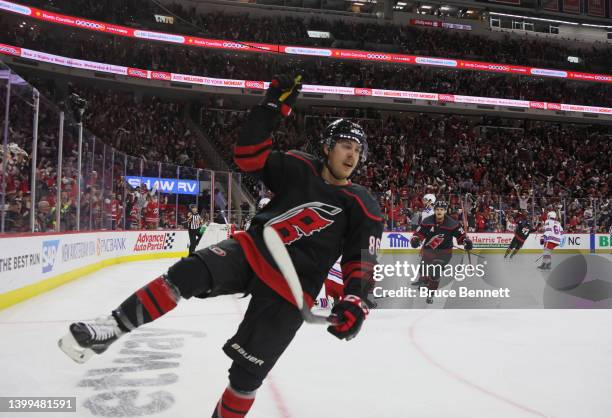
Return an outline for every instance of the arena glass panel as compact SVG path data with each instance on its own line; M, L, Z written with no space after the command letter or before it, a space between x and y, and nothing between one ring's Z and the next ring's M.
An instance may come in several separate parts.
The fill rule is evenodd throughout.
M178 205L177 214L180 227L185 228L187 227L187 214L189 211L190 205L196 205L199 213L202 213L202 200L200 197L199 192L200 184L198 179L199 177L199 170L194 167L188 167L180 166L177 171L176 178L182 186L181 192L178 196ZM198 189L198 193L192 194L184 194L187 192L192 193L188 189L191 187Z
M3 231L7 233L16 233L31 232L30 219L31 201L32 159L35 109L34 96L34 89L14 73L10 71L9 76L10 84L8 98L9 103L8 122L6 140L7 150L6 159L6 176L4 216L2 220Z
M154 161L142 160L143 173L142 175L146 180L141 181L141 195L143 207L142 210L142 214L144 221L144 228L152 230L159 228L159 200L160 188L164 185L160 180L161 163Z
M231 197L231 184L228 172L216 171L214 181L214 189L212 202L213 204L213 222L223 224L230 223Z
M160 227L166 229L177 229L177 222L179 198L179 194L175 192L174 188L169 190L161 191L160 196ZM178 179L180 167L173 164L161 164L161 179Z
M143 171L142 160L136 157L130 156L126 156L126 161L125 204L126 223L124 228L135 230L143 228L142 210L146 200L142 195L147 193L144 188L141 188L140 181Z
M36 175L33 211L35 223L33 232L50 232L56 230L56 217L58 190L61 180L58 183L58 174L61 169L60 165L63 151L63 142L60 150L60 112L50 101L41 96L39 100L39 106Z

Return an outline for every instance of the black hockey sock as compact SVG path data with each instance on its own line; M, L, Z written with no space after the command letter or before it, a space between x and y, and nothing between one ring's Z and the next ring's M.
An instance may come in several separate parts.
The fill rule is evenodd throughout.
M242 418L246 416L255 400L255 392L240 392L234 389L229 385L228 385L217 405L211 418Z
M166 275L157 278L138 290L128 298L116 309L112 313L122 330L128 332L142 325L153 321L176 307L177 303L180 298L180 294L176 288L166 280Z

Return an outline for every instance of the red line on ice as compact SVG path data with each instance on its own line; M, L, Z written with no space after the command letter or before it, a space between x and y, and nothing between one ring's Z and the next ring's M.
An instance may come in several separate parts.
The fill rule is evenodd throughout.
M424 350L419 344L416 338L416 329L417 325L421 320L430 315L423 315L412 323L409 329L411 343L419 353L428 362L454 379L484 394L500 401L504 402L525 412L544 418L549 418L548 416L541 412L520 404L503 396L488 390L470 381L459 373L449 369L437 361Z

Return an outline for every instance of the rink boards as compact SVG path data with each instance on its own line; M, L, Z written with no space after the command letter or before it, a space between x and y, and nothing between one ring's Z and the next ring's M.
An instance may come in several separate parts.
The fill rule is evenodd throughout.
M608 253L612 252L612 235L608 234L564 234L561 243L554 251L560 253ZM488 253L503 253L509 245L514 237L514 233L468 233L469 238L473 241L475 252ZM412 233L402 232L390 232L383 234L381 245L381 249L383 253L411 253L420 251L410 247L410 240L412 237ZM537 253L542 251L542 245L539 244L543 234L531 234L524 243L521 251L528 253Z
M35 234L0 237L0 309L4 308L107 266L119 263L160 258L177 258L185 254L188 246L188 235L186 231L168 230L157 230L153 231L104 231L81 233L47 234Z
M0 237L0 309L7 307L107 266L119 263L160 258L178 258L185 255L189 244L187 230L157 230L155 231L104 231L81 233L11 235ZM612 252L612 236L605 234L566 234L556 252L571 253ZM474 233L469 235L473 242L475 251L489 253L497 253L505 251L513 237L513 233ZM383 233L381 248L382 253L417 252L409 247L411 233L395 232ZM222 228L210 228L198 246L198 249L226 238L228 234L227 230ZM540 239L542 234L532 234L523 245L523 252L541 252Z

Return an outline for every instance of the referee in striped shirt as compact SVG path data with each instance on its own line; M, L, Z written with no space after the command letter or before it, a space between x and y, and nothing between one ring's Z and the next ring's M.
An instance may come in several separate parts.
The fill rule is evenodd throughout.
M189 254L192 254L195 250L202 236L200 229L203 223L203 219L198 212L198 207L193 203L190 207L190 211L187 215L187 223L190 242L189 250Z

